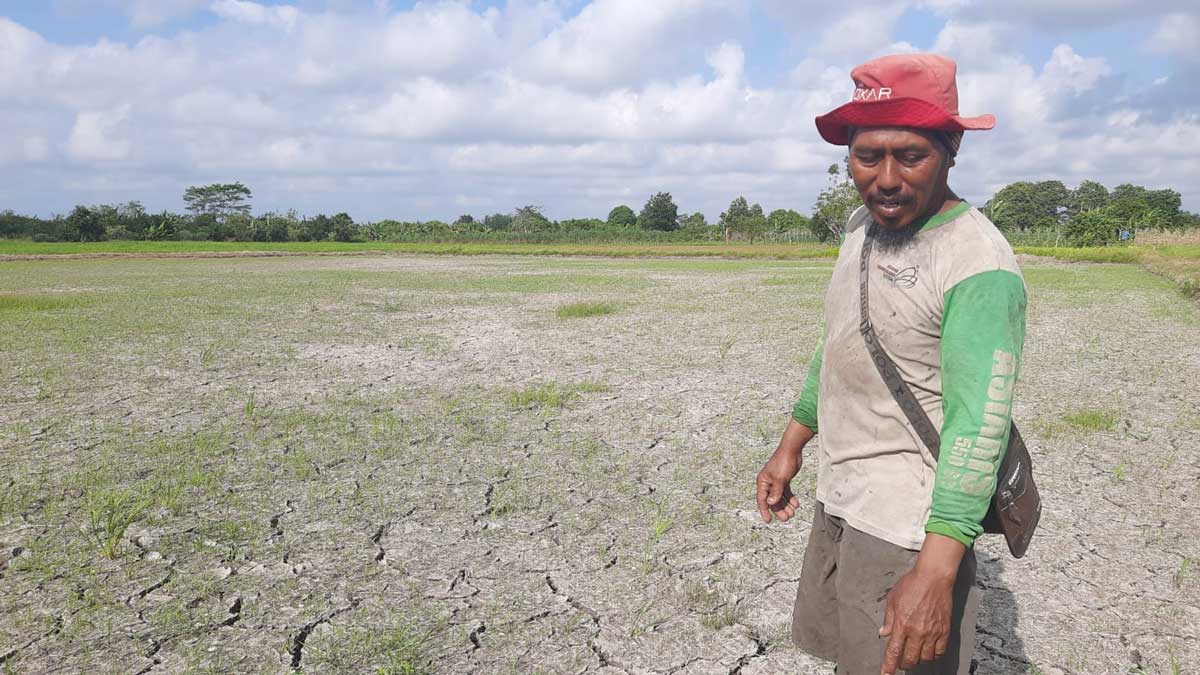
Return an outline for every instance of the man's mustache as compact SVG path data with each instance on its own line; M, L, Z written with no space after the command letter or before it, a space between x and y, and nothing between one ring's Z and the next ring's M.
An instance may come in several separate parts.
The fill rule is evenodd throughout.
M868 196L871 203L888 202L894 202L903 205L909 205L915 201L914 197L910 195L887 195L873 194Z

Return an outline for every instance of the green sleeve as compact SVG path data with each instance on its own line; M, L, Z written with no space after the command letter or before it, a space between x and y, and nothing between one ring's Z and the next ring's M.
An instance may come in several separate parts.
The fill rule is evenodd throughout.
M941 363L944 419L930 515L925 531L949 536L969 547L982 532L981 522L988 509L1010 430L1012 394L1017 375L1025 333L1026 294L1022 278L1011 272L998 270L977 274L957 284L945 294L941 341Z
M800 399L795 404L792 413L793 419L811 429L815 434L818 430L817 411L820 370L823 356L823 344L824 340L822 336L818 343L816 350L809 363L807 376Z

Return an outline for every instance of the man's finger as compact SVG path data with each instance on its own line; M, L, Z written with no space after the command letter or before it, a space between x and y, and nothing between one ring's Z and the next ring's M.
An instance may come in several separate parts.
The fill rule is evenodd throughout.
M766 481L761 479L757 481L757 501L760 514L764 522L769 524L771 521L771 512L766 501L769 489Z
M890 595L890 593L885 606L884 622L878 634L882 637L889 637L892 631L894 616Z
M772 481L768 495L767 502L768 504L773 506L779 503L783 492L782 481L775 480L777 481Z
M794 495L792 495L789 501L790 504L793 509L799 508L800 504L798 498Z
M912 635L905 643L905 647L902 653L902 658L900 664L901 668L907 670L916 666L921 662L921 658L925 648L925 641Z
M938 654L935 653L935 641L931 639L926 639L924 642L919 655L919 662L932 662L937 658Z
M948 641L949 635L945 633L936 640L934 648L934 658L935 660L942 657L948 650Z
M885 656L881 672L882 675L894 675L900 667L900 663L905 645L905 636L901 631L889 638L885 652Z

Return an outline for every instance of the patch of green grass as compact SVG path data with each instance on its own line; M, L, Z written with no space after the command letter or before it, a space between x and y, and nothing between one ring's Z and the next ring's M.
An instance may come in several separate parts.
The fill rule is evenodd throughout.
M1112 475L1114 482L1123 482L1128 476L1129 467L1128 463L1122 461L1112 468Z
M1023 254L1055 258L1061 260L1083 262L1124 263L1139 263L1144 252L1144 248L1133 246L1092 247L1075 248L1063 247L1015 246L1014 251L1019 254Z
M1066 413L1059 418L1044 418L1033 423L1034 427L1040 435L1047 439L1107 431L1113 430L1120 418L1118 413L1110 410L1085 408Z
M71 296L44 294L7 294L0 294L0 313L8 313L37 312L76 307L85 304L85 299L78 296Z
M1170 284L1137 266L1114 265L1110 266L1030 266L1023 270L1023 275L1032 288L1031 293L1036 301L1036 292L1046 290L1079 295L1112 304L1114 296L1133 290L1158 291L1170 289Z
M525 488L523 481L519 479L515 479L502 483L494 489L491 499L491 504L488 511L490 515L501 517L512 513L531 509L535 505L532 495Z
M306 664L318 669L341 673L359 672L380 675L423 675L434 672L431 651L435 636L443 630L442 623L433 629L422 630L403 623L397 623L390 626L378 627L356 626L339 626L314 634L305 645L304 658Z
M559 306L556 310L557 317L561 319L578 318L607 315L617 311L617 306L611 303L597 302L582 302Z
M609 387L603 383L591 381L569 384L562 384L551 382L532 384L521 389L509 390L505 395L505 400L511 407L519 409L526 409L540 406L547 411L565 406L578 395L590 393L603 393L609 391Z
M1172 574L1172 581L1176 589L1181 589L1192 574L1193 559L1189 557L1184 557L1181 561L1179 568Z
M1109 431L1114 428L1119 418L1116 413L1108 410L1088 409L1081 409L1063 416L1063 421L1072 428L1082 431L1091 432Z
M317 253L404 253L446 255L492 255L655 257L664 256L787 259L828 258L836 257L837 248L821 244L735 243L713 242L665 243L596 243L592 244L560 243L539 244L478 242L450 243L424 242L252 242L164 241L44 242L0 239L0 255L66 255L127 254L152 255L215 252L228 254L240 252Z
M510 392L507 397L508 404L516 408L527 408L538 405L548 408L554 408L562 406L569 395L560 385L551 382L533 385Z
M117 557L121 541L127 528L141 516L151 504L151 501L127 489L96 488L84 493L84 508L89 528L87 533L97 546L104 557L112 559Z

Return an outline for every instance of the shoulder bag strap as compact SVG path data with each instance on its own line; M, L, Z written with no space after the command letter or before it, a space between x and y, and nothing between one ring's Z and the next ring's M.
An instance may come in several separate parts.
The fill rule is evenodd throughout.
M885 352L873 327L870 317L868 295L870 254L877 225L872 224L864 233L860 264L860 304L861 320L859 329L864 338L867 350L886 385L897 403L918 435L936 460L939 456L940 434L920 405L908 384L903 380L892 358Z

